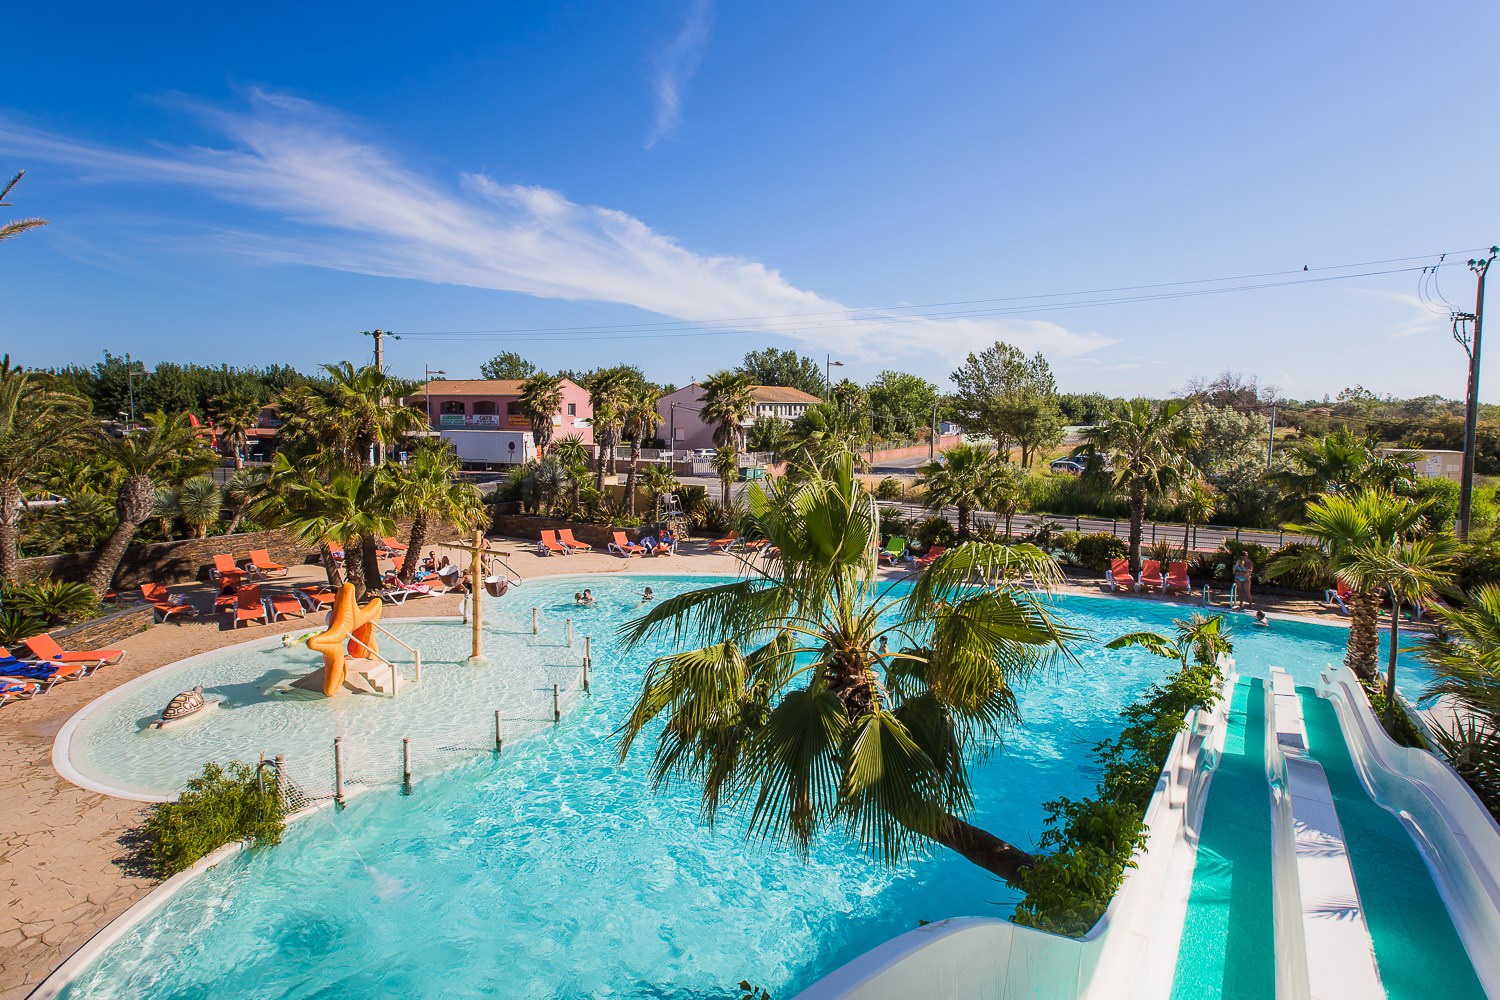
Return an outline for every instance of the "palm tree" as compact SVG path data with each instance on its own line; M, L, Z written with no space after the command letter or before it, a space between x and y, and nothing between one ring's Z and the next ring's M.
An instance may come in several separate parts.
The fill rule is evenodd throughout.
M1028 475L1025 469L1006 462L1001 464L996 472L988 501L989 508L996 514L1004 518L1005 540L1010 541L1013 517L1030 509L1030 499L1027 491Z
M590 385L591 425L597 452L595 489L602 491L605 472L613 473L615 461L614 452L625 426L631 385L622 371L609 371L597 376Z
M569 435L557 441L550 453L549 457L555 458L566 471L569 482L569 516L578 516L580 511L580 497L582 486L588 479L589 450L579 435Z
M50 376L11 366L8 354L0 359L0 580L16 580L18 569L18 531L23 508L23 488L41 475L49 462L65 454L87 434L88 403L81 398L57 388Z
M1415 607L1432 601L1437 591L1447 585L1451 578L1450 568L1457 552L1456 540L1450 535L1442 534L1413 539L1397 537L1387 541L1372 541L1357 547L1340 577L1369 591L1384 590L1390 599L1389 642L1385 688L1385 724L1388 731L1393 731L1397 702L1396 676L1399 647L1400 613L1403 605Z
M300 541L318 545L322 552L337 546L344 550L344 572L361 600L380 587L379 569L365 545L366 540L393 534L396 529L395 521L384 511L391 509L389 483L383 470L368 469L358 473L342 470L333 473L325 484L312 476L293 471L278 483L280 515L277 523ZM333 560L330 552L325 558L325 569ZM334 573L330 571L330 582L334 582Z
M791 426L786 433L782 449L789 468L797 472L812 471L845 452L853 452L857 463L863 466L864 462L859 450L866 440L867 434L860 418L835 403L823 402L810 407Z
M1439 677L1428 690L1425 698L1451 697L1458 708L1450 729L1434 731L1434 742L1495 815L1500 816L1500 585L1486 584L1467 594L1465 604L1457 607L1437 606L1435 610L1443 629L1420 644L1423 657Z
M399 578L408 583L413 580L432 523L451 523L463 533L484 523L484 505L478 489L472 484L454 480L460 466L455 450L446 442L431 442L419 446L405 466L393 472L397 507L402 514L412 519L406 557L403 562Z
M255 503L267 491L269 482L269 469L263 466L239 469L231 476L225 490L225 500L234 512L225 530L225 534L232 534L237 531L242 521Z
M218 397L211 401L210 414L215 428L232 450L235 470L242 469L244 453L248 442L248 432L257 425L262 404L255 397L241 393L237 393Z
M639 698L621 729L621 759L649 732L656 745L652 771L657 788L685 778L701 785L702 812L710 822L726 802L749 805L749 836L804 846L831 826L852 832L867 850L891 864L935 841L1012 884L1036 861L1029 853L963 820L972 805L968 768L1020 714L1014 685L1055 661L1074 634L1052 618L1044 599L1013 584L1017 572L1032 572L1044 583L1057 579L1051 558L1033 547L972 543L951 550L920 573L908 594L896 597L878 578L879 511L855 476L853 456L845 454L819 475L751 486L749 504L758 531L781 551L773 573L747 560L744 578L663 600L620 630L626 649L667 636L696 647L659 658L649 667ZM971 586L981 577L1003 580L995 589ZM891 653L877 651L881 637L889 638Z
M940 514L949 507L956 508L958 536L961 540L971 537L971 516L973 511L987 508L994 499L1001 468L1006 464L989 447L965 441L943 452L940 460L925 464L918 471L918 486L924 490L924 505Z
M285 393L280 406L284 422L278 434L283 449L298 457L318 456L321 461L355 471L366 469L403 438L426 428L426 418L421 410L392 402L410 393L412 384L392 377L370 365L358 368L348 361L322 366L328 378L299 385Z
M641 482L651 495L653 520L659 521L662 515L661 502L663 496L675 492L679 484L677 479L670 466L666 464L651 463L641 473Z
M622 405L623 428L630 441L630 463L625 491L625 510L628 515L634 516L636 512L635 490L637 481L642 440L654 435L661 422L661 418L657 408L662 393L654 386L644 385L635 388L624 395Z
M39 218L25 218L0 224L0 241L4 241L22 233L48 224L47 220ZM0 207L10 207L10 203L5 200L24 176L25 171L21 170L15 174L0 192Z
M174 538L173 526L179 513L177 489L165 486L158 486L155 490L149 517L156 521L163 540L171 542Z
M1170 400L1158 402L1136 399L1124 405L1103 424L1083 431L1084 442L1073 455L1088 458L1088 474L1105 476L1114 488L1128 500L1130 521L1128 545L1130 572L1138 575L1141 565L1141 534L1148 499L1163 494L1182 478L1193 473L1186 454L1195 441L1195 431L1182 415L1191 404L1190 400Z
M119 467L124 474L116 499L117 525L98 552L85 582L100 597L109 589L124 553L140 524L152 515L157 486L156 477L208 456L210 461L216 461L185 414L167 415L158 411L147 416L142 427L119 437L100 436L96 449L101 457Z
M539 454L544 454L551 442L554 431L554 421L562 405L562 389L563 377L540 371L522 382L519 403L522 413L530 424L533 441Z
M193 530L195 537L202 539L207 536L211 528L217 526L224 506L224 493L221 487L208 476L196 476L185 481L176 492L176 506L178 515Z
M1119 649L1129 647L1141 647L1157 655L1178 660L1184 668L1194 663L1207 667L1216 666L1219 656L1231 653L1233 648L1228 631L1224 628L1224 615L1205 616L1195 612L1189 619L1174 619L1175 638L1169 638L1153 632L1136 632L1122 635L1104 644L1107 649Z
M1302 523L1288 528L1313 537L1319 548L1298 547L1278 553L1269 563L1266 573L1272 578L1300 571L1321 571L1336 576L1352 589L1347 602L1351 617L1345 664L1363 680L1374 681L1378 657L1378 583L1352 570L1364 552L1383 550L1411 536L1420 525L1427 506L1371 488L1351 494L1326 494L1309 503Z
M1288 467L1273 477L1284 493L1284 501L1295 514L1320 494L1346 492L1370 486L1394 493L1416 481L1411 463L1416 456L1393 455L1383 456L1376 452L1376 440L1373 436L1359 437L1346 428L1340 428L1319 439L1291 446L1283 453L1289 461Z
M749 376L725 369L715 374L702 383L703 392L699 414L704 423L714 426L713 440L717 446L729 445L737 452L742 450L745 438L744 424L750 417L755 406Z
M731 444L723 444L716 449L710 463L721 484L722 503L726 511L732 509L732 485L739 475L738 453Z
M1179 509L1185 521L1183 553L1185 559L1192 551L1191 536L1194 525L1208 523L1216 512L1218 503L1215 491L1201 476L1193 476L1183 480L1180 484L1176 497Z

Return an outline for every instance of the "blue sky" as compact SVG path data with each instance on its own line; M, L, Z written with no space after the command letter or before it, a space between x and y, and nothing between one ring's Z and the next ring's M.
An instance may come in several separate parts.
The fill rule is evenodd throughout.
M209 5L37 5L10 12L0 83L0 170L28 169L8 215L46 215L52 225L0 246L0 346L28 365L94 361L105 348L148 360L315 365L368 351L358 331L378 326L409 334L387 352L396 373L419 376L424 364L465 377L498 350L515 349L549 368L633 361L659 379L683 383L769 344L842 359L861 381L891 367L942 381L963 354L1000 338L1049 355L1065 390L1156 393L1229 366L1308 398L1359 383L1379 393L1460 395L1465 363L1443 313L1423 307L1417 268L1458 252L1438 273L1443 294L1470 309L1475 287L1462 259L1500 239L1499 136L1489 89L1500 19L1495 3L1202 5L824 4L651 1L623 4L361 5L354 14L303 4L214 9ZM1282 271L1230 285L1296 283L1227 294L1175 296L1221 284L1054 298L1018 298ZM1175 297L1097 305L1098 300L1164 293Z

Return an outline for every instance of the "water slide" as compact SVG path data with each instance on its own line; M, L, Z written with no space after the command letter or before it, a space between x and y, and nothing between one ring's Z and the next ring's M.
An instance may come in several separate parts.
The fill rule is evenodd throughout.
M1200 713L1173 747L1148 813L1149 843L1101 922L1082 940L1067 939L993 919L961 918L937 922L886 942L801 993L800 1000L1053 997L1059 1000L1151 1000L1222 997L1249 1000L1392 1000L1500 997L1500 828L1453 770L1427 752L1398 747L1385 736L1352 674L1342 667L1327 672L1318 690L1296 688L1287 674L1273 670L1272 680L1238 679L1215 713Z

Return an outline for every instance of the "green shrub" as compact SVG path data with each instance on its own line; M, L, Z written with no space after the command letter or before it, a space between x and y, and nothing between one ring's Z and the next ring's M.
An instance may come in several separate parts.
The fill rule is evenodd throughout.
M1081 565L1089 569L1103 572L1110 567L1112 559L1127 556L1128 548L1125 542L1112 534L1101 532L1082 535L1075 547L1076 554Z
M1143 547L1143 558L1156 560L1165 568L1170 562L1182 560L1182 550L1169 541L1160 541Z
M912 530L913 522L899 510L894 508L881 508L880 513L880 529L883 536L907 534Z
M1055 551L1062 551L1076 556L1079 543L1083 536L1081 532L1072 530L1066 530L1057 533L1052 539L1051 549Z
M42 619L11 609L2 609L0 613L0 645L13 645L21 643L25 638L36 635L46 629L46 624Z
M48 628L73 623L97 616L99 612L99 602L91 589L82 583L48 580L32 583L7 585L3 597L3 606L8 610L43 621Z
M877 485L875 492L876 497L881 500L900 500L904 493L904 485L898 478L889 476L881 479Z
M1064 935L1081 936L1089 931L1108 907L1128 868L1134 867L1134 854L1146 844L1144 814L1169 751L1189 711L1209 708L1217 698L1221 674L1212 663L1186 663L1161 685L1155 685L1121 714L1125 725L1117 737L1094 746L1093 755L1102 773L1093 798L1078 800L1064 798L1046 803L1047 827L1038 840L1039 856L1036 865L1023 873L1020 886L1026 892L1013 917L1014 922Z
M935 515L920 523L915 530L916 536L920 546L925 549L935 544L947 546L952 545L956 537L954 528L946 518Z
M1295 589L1319 594L1335 586L1335 576L1325 568L1316 568L1312 565L1301 565L1281 573L1274 579L1277 583ZM1322 554L1322 547L1309 543L1294 543L1281 548L1271 559L1276 562L1283 560L1299 563L1303 562L1303 557Z
M1473 539L1463 546L1454 567L1454 578L1456 586L1464 592L1472 592L1487 584L1500 584L1500 539L1493 533L1486 537Z
M201 775L190 780L177 800L155 806L142 828L147 852L159 876L165 878L182 871L231 841L246 839L258 846L280 843L286 816L275 792L273 777L262 777L256 768L235 760L225 767L213 762L206 764Z

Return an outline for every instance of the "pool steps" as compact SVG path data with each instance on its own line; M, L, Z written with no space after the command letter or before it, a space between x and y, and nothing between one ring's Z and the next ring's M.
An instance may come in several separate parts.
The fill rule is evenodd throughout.
M1364 916L1342 829L1324 769L1309 753L1299 697L1291 676L1273 667L1267 698L1267 771L1271 787L1273 827L1272 862L1275 915L1276 993L1279 1000L1324 1000L1384 996L1375 962L1373 943Z

